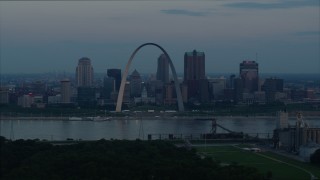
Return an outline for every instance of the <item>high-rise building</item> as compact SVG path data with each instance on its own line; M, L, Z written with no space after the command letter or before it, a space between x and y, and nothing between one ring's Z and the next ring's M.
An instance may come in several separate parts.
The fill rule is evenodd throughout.
M125 104L129 104L130 102L130 95L131 89L130 82L127 81L125 85L123 97L123 103Z
M121 83L121 69L108 69L107 72L108 77L110 77L114 78L115 82L115 87L117 92L119 91Z
M164 91L164 83L160 80L155 80L151 81L148 81L146 84L146 86L148 97L155 97L155 103L159 105L164 103L163 102L164 96L163 97Z
M236 75L232 74L231 76L230 74L229 83L227 84L228 86L227 87L231 89L234 89L234 80L236 77Z
M142 82L142 80L140 75L137 70L134 70L130 77L130 86L131 94L130 92L131 97L139 97L141 96L142 86L141 88Z
M70 80L68 79L65 79L61 80L61 103L70 103L71 95L71 89Z
M256 91L258 91L259 80L258 69L258 63L257 63L254 61L242 61L244 62L240 63L240 76L242 80L243 88L243 92L246 93L252 93Z
M164 55L166 54L161 54L158 59L157 74L157 80L159 80L163 82L164 83L168 83L169 81L169 62L166 56Z
M186 52L184 56L184 81L193 80L205 79L205 56L204 52L198 52L195 50L191 52Z
M224 96L224 91L226 88L226 79L223 77L219 77L221 78L215 78L209 79L210 86L211 92L211 96L213 99L214 100L223 100Z
M193 52L186 52L184 56L184 82L187 86L187 90L188 98L187 96L188 101L201 101L201 93L202 93L209 90L207 89L203 89L203 87L210 87L203 84L202 85L200 90L200 80L202 80L206 79L205 72L205 56L204 52L198 52L195 50L191 51Z
M103 84L102 93L101 91L101 96L105 99L110 99L111 97L111 93L115 91L115 79L112 77L104 77Z
M79 59L77 68L76 69L76 82L78 87L91 87L93 84L93 68L91 64L91 60L89 58L85 57L84 57L80 59Z
M174 83L172 81L171 83L167 83L165 86L165 92L164 96L165 96L164 100L164 104L166 105L170 105L178 103L177 102L176 98L177 99L174 87Z

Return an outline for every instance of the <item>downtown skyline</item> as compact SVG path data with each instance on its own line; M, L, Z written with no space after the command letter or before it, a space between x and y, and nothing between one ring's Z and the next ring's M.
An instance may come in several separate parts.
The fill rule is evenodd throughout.
M75 65L80 57L89 57L96 72L106 72L106 69L113 68L123 69L134 49L143 43L152 42L159 44L168 52L178 73L183 73L183 56L185 52L193 50L202 51L206 54L206 72L215 73L238 72L238 64L245 60L256 60L261 67L261 73L320 73L319 46L320 41L319 30L319 2L314 0L306 1L293 0L295 1L281 0L277 1L218 1L210 2L202 1L198 2L182 1L169 2L147 1L124 1L116 2L112 1L78 2L0 2L0 25L1 73L37 73L61 71L74 72ZM145 47L136 56L131 67L130 72L136 69L140 72L155 73L157 66L157 59L161 53L158 49L151 47Z

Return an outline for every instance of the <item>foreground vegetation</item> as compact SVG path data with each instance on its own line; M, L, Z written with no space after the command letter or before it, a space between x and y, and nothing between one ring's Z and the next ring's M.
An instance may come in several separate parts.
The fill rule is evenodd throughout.
M167 142L161 141L128 141L110 140L112 141L101 140L93 142L85 142L68 145L55 146L48 143L30 140L24 140L10 141L1 137L1 168L0 179L101 179L181 179L241 179L263 179L264 177L254 168L247 167L240 165L221 166L210 158L201 158L194 149L179 148Z
M260 173L266 174L270 179L310 179L310 175L308 172L312 173L315 177L320 177L320 167L309 163L302 162L287 158L283 156L275 154L271 152L262 152L256 153L248 151L242 150L241 148L234 146L230 146L224 145L226 146L202 147L196 148L201 152L212 158L216 161L226 164L234 164L243 165L249 167L254 167L258 169Z

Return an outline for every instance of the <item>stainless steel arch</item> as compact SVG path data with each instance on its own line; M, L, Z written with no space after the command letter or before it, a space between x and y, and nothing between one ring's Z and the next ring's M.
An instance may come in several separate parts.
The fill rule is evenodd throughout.
M165 50L159 45L154 43L145 43L136 48L136 49L132 54L127 64L124 72L122 78L118 96L116 108L116 112L121 112L122 103L123 101L123 97L126 80L128 73L129 68L134 57L137 52L143 47L148 45L152 45L158 47L165 55L168 58L169 62L170 68L172 72L174 79L175 88L178 102L178 108L180 112L182 112L184 111L184 107L183 105L181 91L180 87L176 73L175 69L171 60L169 56Z

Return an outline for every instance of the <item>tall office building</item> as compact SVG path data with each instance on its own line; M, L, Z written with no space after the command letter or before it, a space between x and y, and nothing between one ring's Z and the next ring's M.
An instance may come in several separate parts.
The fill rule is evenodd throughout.
M115 87L117 92L119 91L121 83L121 69L108 69L107 72L108 77L111 77L115 79Z
M141 97L141 93L142 89L141 84L142 86L142 80L140 75L137 70L134 70L130 77L130 86L131 94L130 92L131 97Z
M226 78L222 77L218 78L215 78L209 79L211 93L213 100L223 100L224 96L224 91L226 88Z
M204 52L198 52L195 50L191 52L186 52L184 56L184 81L193 80L205 79L205 56Z
M104 77L103 84L103 86L101 96L105 99L111 99L111 93L114 92L115 92L115 79L112 77Z
M227 87L231 89L234 89L234 80L236 77L233 73L231 76L230 74L229 83L227 84L228 86Z
M159 80L163 82L164 83L168 83L169 81L169 62L166 56L164 55L166 54L161 54L158 59L157 74L157 80Z
M76 69L76 82L78 87L91 87L93 84L93 68L91 64L91 60L89 58L85 57L84 57L80 59L79 60L78 65Z
M205 74L205 56L204 52L198 52L195 50L191 52L186 52L184 56L184 82L187 86L187 90L188 98L187 96L188 101L201 101L205 98L202 97L203 94L207 94L208 88L207 89L205 88L204 90L204 87L210 87L204 84L202 84L206 81L201 81L202 85L200 87L200 80L206 79Z
M71 87L70 80L68 79L65 79L61 80L61 103L70 103L71 95Z
M244 93L252 93L256 91L258 91L259 82L258 67L258 63L257 63L254 61L242 61L244 62L240 63L240 76L242 80L243 90Z
M177 99L174 87L174 83L172 82L170 83L169 83L165 85L164 99L164 103L165 105L169 105L176 104L177 103Z

